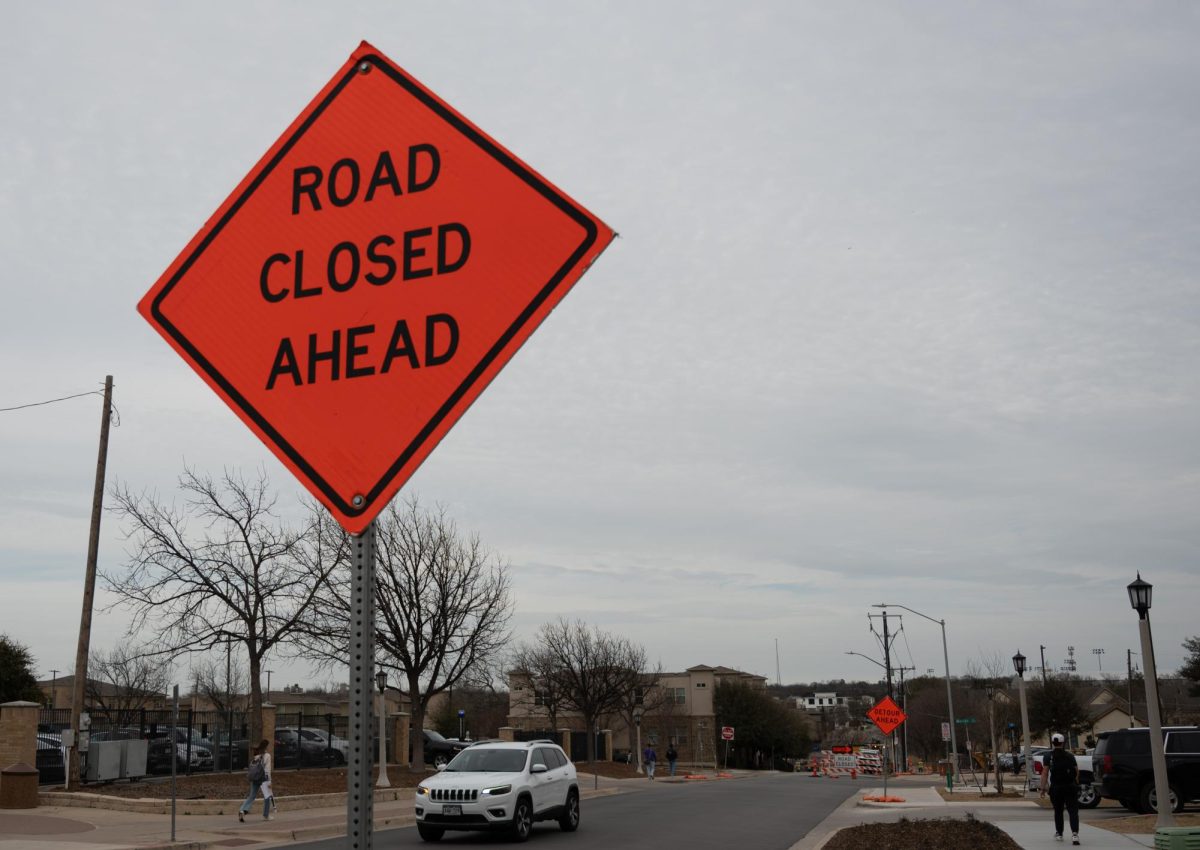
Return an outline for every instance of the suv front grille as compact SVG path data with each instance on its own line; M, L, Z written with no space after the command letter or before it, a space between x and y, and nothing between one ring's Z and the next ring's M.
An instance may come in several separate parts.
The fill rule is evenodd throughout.
M432 788L430 795L430 800L437 802L469 802L477 800L479 793L477 789L452 789Z

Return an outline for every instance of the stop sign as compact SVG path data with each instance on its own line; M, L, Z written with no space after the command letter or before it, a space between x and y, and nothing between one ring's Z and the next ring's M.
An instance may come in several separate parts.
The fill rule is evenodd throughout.
M730 741L734 740L734 727L728 726L724 726L721 730L721 740Z

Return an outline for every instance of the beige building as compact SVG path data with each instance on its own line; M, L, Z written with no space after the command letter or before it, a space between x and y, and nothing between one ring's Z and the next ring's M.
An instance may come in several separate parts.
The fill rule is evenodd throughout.
M715 689L722 683L735 681L764 690L768 682L765 677L721 666L698 665L681 672L663 673L647 686L641 697L642 714L640 729L642 746L654 745L662 761L667 744L675 744L681 762L703 762L714 758L713 746L718 733L713 703ZM545 731L551 722L547 695L539 689L526 671L512 671L509 675L510 690L508 725L519 731ZM629 718L613 715L602 719L602 729L611 731L613 756L633 750L637 745L638 731ZM583 730L583 718L575 711L558 711L554 723L558 729Z

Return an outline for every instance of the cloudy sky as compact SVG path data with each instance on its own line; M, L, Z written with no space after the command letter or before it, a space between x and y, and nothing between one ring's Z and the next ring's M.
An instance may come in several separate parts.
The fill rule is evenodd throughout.
M636 639L667 669L719 663L760 673L783 681L877 677L876 667L846 651L880 654L866 619L874 602L902 604L947 621L951 666L1019 649L1060 666L1073 645L1081 671L1119 670L1139 639L1124 587L1138 571L1155 585L1154 628L1160 669L1177 668L1199 604L1200 218L1200 10L1182 3L1047 3L545 2L492 3L8 3L0 39L1 408L98 390L111 372L119 418L109 446L109 481L170 495L185 463L201 471L265 469L289 504L301 495L292 476L134 311L138 300L362 39L366 39L621 234L425 463L402 492L440 504L512 565L518 637L563 614ZM98 397L0 413L0 629L32 647L42 675L73 666L98 436ZM900 656L920 670L943 667L938 626L906 613ZM100 567L118 569L127 559L118 516L105 515ZM92 646L116 645L129 620L120 608L97 613ZM307 668L279 658L269 664L288 680L311 681Z

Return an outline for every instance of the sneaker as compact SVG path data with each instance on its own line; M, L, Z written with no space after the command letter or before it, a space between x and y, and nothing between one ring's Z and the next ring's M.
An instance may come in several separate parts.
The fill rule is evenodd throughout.
M1061 833L1056 833L1055 836L1055 841L1059 842L1063 841L1063 837Z
M1077 846L1081 844L1077 833L1072 835L1072 844Z
M243 823L245 822L244 817L244 812L241 810L238 811L238 816L239 822Z

